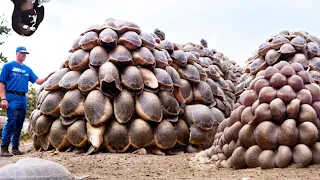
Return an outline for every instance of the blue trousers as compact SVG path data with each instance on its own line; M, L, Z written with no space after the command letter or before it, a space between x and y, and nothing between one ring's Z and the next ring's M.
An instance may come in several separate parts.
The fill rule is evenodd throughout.
M12 137L12 147L17 147L19 146L19 142L21 131L26 115L27 105L27 101L26 96L22 96L14 94L7 93L6 96L7 101L9 105L9 106L7 110L7 121L2 131L2 146L9 146Z

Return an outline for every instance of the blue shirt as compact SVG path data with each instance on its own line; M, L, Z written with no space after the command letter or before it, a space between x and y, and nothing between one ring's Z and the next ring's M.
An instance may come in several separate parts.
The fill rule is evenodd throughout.
M34 83L38 78L34 73L29 67L25 65L21 65L14 61L13 61L6 63L3 67L1 71L0 80L5 86L5 90L8 91L8 90L22 92L28 92L28 82Z

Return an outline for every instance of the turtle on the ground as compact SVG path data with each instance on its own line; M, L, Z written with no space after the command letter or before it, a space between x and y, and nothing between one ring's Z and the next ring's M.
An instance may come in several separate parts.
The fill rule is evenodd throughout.
M78 176L78 177L73 175L62 165L56 162L43 159L39 158L35 158L27 157L28 158L23 158L13 163L8 164L0 168L0 179L10 179L15 180L22 179L27 180L42 179L46 179L49 177L53 180L59 180L63 179L65 180L80 179L84 179L89 176Z

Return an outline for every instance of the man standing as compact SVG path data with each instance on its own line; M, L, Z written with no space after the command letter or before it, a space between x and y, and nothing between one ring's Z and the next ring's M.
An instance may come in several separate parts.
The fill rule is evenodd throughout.
M25 47L18 47L16 50L16 60L7 63L3 66L0 77L0 87L1 107L7 111L7 121L2 132L2 140L0 156L6 157L4 156L20 155L24 153L19 150L19 142L21 130L25 119L27 107L27 99L26 94L28 91L28 82L35 83L40 85L48 79L54 72L49 74L46 78L38 78L31 69L23 63L28 53ZM12 153L13 154L9 153L8 147L10 143L12 137Z

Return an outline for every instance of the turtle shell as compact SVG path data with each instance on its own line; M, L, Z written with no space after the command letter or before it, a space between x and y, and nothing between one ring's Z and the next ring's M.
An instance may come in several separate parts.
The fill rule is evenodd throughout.
M173 89L173 82L169 74L164 69L156 68L153 71L153 72L156 77L158 81L158 83L160 86L160 90L172 91Z
M83 147L87 145L88 143L88 138L87 134L86 121L82 120L77 120L79 121L76 121L71 125L68 127L67 134L69 142L74 146L79 147Z
M282 54L291 54L296 52L295 48L293 47L294 46L288 43L284 43L280 48L281 49L277 52L280 52Z
M122 35L124 33L128 31L133 31L140 35L141 31L140 27L136 24L132 22L119 20L115 19L107 19L103 25L104 28L109 28L117 32L118 35Z
M81 38L79 42L80 47L84 50L86 51L90 51L92 49L96 46L98 45L98 33L92 31L88 31L90 32L85 33Z
M217 123L213 115L210 110L207 106L200 104L196 104L198 105L187 105L185 111L186 115L186 119L188 123L190 126L195 124L196 125L202 129L207 130L211 129L215 123Z
M74 40L72 43L71 47L69 51L70 53L74 52L79 49L81 48L80 43L79 45L80 40L82 37L83 36L79 36L75 39Z
M90 51L89 60L89 65L95 69L99 68L100 66L101 65L108 61L109 59L109 55L106 50L102 47L101 46L97 46L95 47Z
M317 37L313 35L308 35L307 40L307 42L314 42L318 44L320 47L320 39Z
M143 79L143 78L139 70L136 66L127 66L121 73L121 84L125 87L132 90L139 92L141 92L142 91L144 86Z
M128 122L131 118L135 110L135 106L134 108L135 103L133 95L129 91L124 89L125 90L120 91L114 98L113 102L114 114L117 121L122 124Z
M119 72L117 68L114 64L110 62L106 62L99 67L99 74L100 90L101 90L103 94L107 95L109 97L113 97L116 93L118 91L122 89L120 82L120 77Z
M250 73L254 75L255 74L260 71L266 68L267 67L267 63L265 61L263 57L260 57L256 59L250 64L249 69L250 69Z
M305 39L306 38L304 38L300 36L297 36L290 41L291 45L293 45L296 50L301 50L305 47L307 43Z
M266 55L267 52L271 49L272 49L271 44L270 42L265 42L261 44L260 44L258 48L258 55L262 56Z
M181 66L185 66L187 63L188 59L185 53L181 50L174 50L172 54L171 53L171 57L173 61L173 62Z
M153 66L155 63L155 58L152 53L148 48L144 47L140 47L140 48L132 52L134 63L135 66Z
M98 43L107 50L111 50L117 46L118 44L118 37L117 33L113 30L109 28L104 29L99 35L99 38Z
M109 98L108 97L103 95L100 90L92 90L87 96L85 101L84 102L84 110L85 116L87 120L90 124L94 126L98 126L103 124L108 121L111 116L113 113L113 108Z
M171 92L165 91L160 91L158 94L158 95L163 107L162 107L164 114L169 115L178 115L179 113L179 104L175 97Z
M38 142L38 143L41 147L41 149L46 151L49 150L53 149L53 147L50 142L49 139L49 137L50 133L48 133L42 136L37 136L36 138ZM51 122L50 125L51 127Z
M96 70L91 69L87 69L87 70L83 72L79 78L78 83L78 87L81 91L82 93L86 95L87 94L92 90L96 88L99 84L98 71Z
M64 96L64 93L60 91L51 91L53 92L49 92L49 93L45 98L42 103L40 107L41 112L46 115L48 116L55 117L59 117L60 113L61 102Z
M94 32L99 33L103 30L105 29L99 24L93 24L91 25L87 28L86 28L84 32L80 34L81 36L87 33L88 32L92 32L90 31Z
M161 41L162 40L158 37L160 36L155 35L157 34L152 33L151 34L154 38L156 42L156 44L160 43Z
M162 120L163 114L162 109L162 105L160 100L157 95L154 94L154 93L143 91L142 93L137 96L136 97L136 102L135 106L136 112L141 119L155 122L159 122Z
M155 47L156 41L154 37L153 38L152 34L144 32L141 32L140 37L142 41L142 46L143 46L149 49L149 50L153 50Z
M173 82L173 86L177 87L181 87L181 79L179 73L171 66L166 66L165 71L166 69L166 71L170 76Z
M170 65L174 62L173 61L170 55L167 50L163 49L160 51L163 51L165 53L168 63L168 65Z
M276 36L276 38L275 36L271 42L271 47L276 50L280 48L283 44L291 42L289 40L283 36Z
M146 90L150 89L149 90L153 91L157 89L159 85L158 82L157 78L156 77L152 71L148 69L141 67L138 68L142 76L144 85L144 89Z
M200 65L197 63L192 64L197 68L199 72L200 78L202 81L206 81L206 80L208 76L206 72L205 70L204 72L204 68Z
M166 50L170 53L172 53L174 49L174 47L173 43L167 40L163 40L160 42L160 46L161 44L164 48Z
M49 119L46 115L42 115L38 117L35 124L33 132L38 136L43 136L49 132L51 127L52 121L52 119Z
M197 62L198 58L193 54L195 53L189 52L185 52L185 53L187 57L187 61L189 64L193 64L193 63Z
M89 52L85 51L81 49L79 49L72 54L69 59L69 66L71 70L79 71L83 71L88 68L89 60Z
M188 64L186 66L182 67L179 70L178 68L178 72L181 78L184 79L185 79L192 82L200 82L200 75L198 70L194 65Z
M38 178L39 179L45 179L49 177L52 179L72 179L73 177L71 173L62 165L56 162L51 161L39 158L22 158L15 162L16 163L11 163L6 165L2 167L0 171L0 175L1 177L5 177L7 179L34 179L34 177Z
M200 81L200 83L194 84L193 87L192 91L193 93L193 101L197 101L206 104L211 104L214 100L214 98L210 87L209 84L204 81Z
M268 51L265 56L265 61L266 61L268 65L272 65L276 63L280 58L281 57L281 53L280 53L273 49L272 49Z
M130 124L128 129L129 133L129 137L130 143L133 147L138 149L141 148L149 146L149 145L153 142L154 138L153 130L149 124L149 123L141 119L134 119Z
M67 128L63 126L63 125L60 119L57 119L52 123L50 131L49 140L53 147L60 151L64 151L65 150L71 146L71 144L68 139L67 132Z
M60 112L62 116L68 118L72 118L76 116L79 116L84 115L84 106L83 108L84 97L79 89L74 89L66 92L66 93L61 101L61 105Z
M208 140L207 138L208 134L208 130L205 130L201 128L196 125L192 125L190 128L190 136L189 140L191 144L200 145L201 145L207 141Z
M130 146L129 135L128 130L126 125L122 124L114 120L113 119L110 124L107 127L103 137L104 138L103 142L103 146L106 147L109 152L116 153L121 153L126 151Z
M168 60L166 55L163 51L154 49L152 52L156 62L156 67L161 68L163 68L167 66L168 64Z
M176 122L172 123L176 131L177 135L177 144L182 145L183 145L183 146L188 144L189 142L189 129L186 122L182 119L180 119Z
M310 68L311 70L315 70L319 72L320 72L320 57L315 57L310 60L309 61Z
M309 67L309 62L307 58L304 54L298 53L296 53L290 60L291 63L298 63L300 64L305 68Z
M208 68L211 64L212 66L212 60L210 58L206 57L200 57L197 62L198 63L203 67Z
M220 84L213 81L213 80L208 78L206 81L210 87L213 95L221 98L225 98L223 97L225 96L223 91L222 90L217 84Z
M71 90L69 89L74 89L78 87L78 81L81 75L81 72L77 71L70 71L68 72L63 76L59 82L59 86L66 89Z
M311 58L315 56L318 56L320 52L320 50L318 44L314 42L311 42L307 43L307 44L306 48L308 52L308 53Z
M177 138L177 134L174 127L171 122L167 121L168 120L164 120L156 126L154 130L154 136L155 144L158 148L163 149L168 149L172 147L176 144Z
M121 45L119 45L111 51L109 55L109 61L115 63L117 65L133 65L133 58L131 52L125 47Z
M63 68L61 69L60 69L50 76L47 80L44 85L44 90L48 91L52 91L60 89L59 82L64 75L71 70L68 68Z
M125 47L129 50L132 50L138 48L142 45L142 41L140 37L136 32L132 31L128 31L126 32L119 37L119 41L118 42L119 44L124 46Z
M204 53L204 56L209 57L211 57L215 54L208 48L206 47L202 49Z

